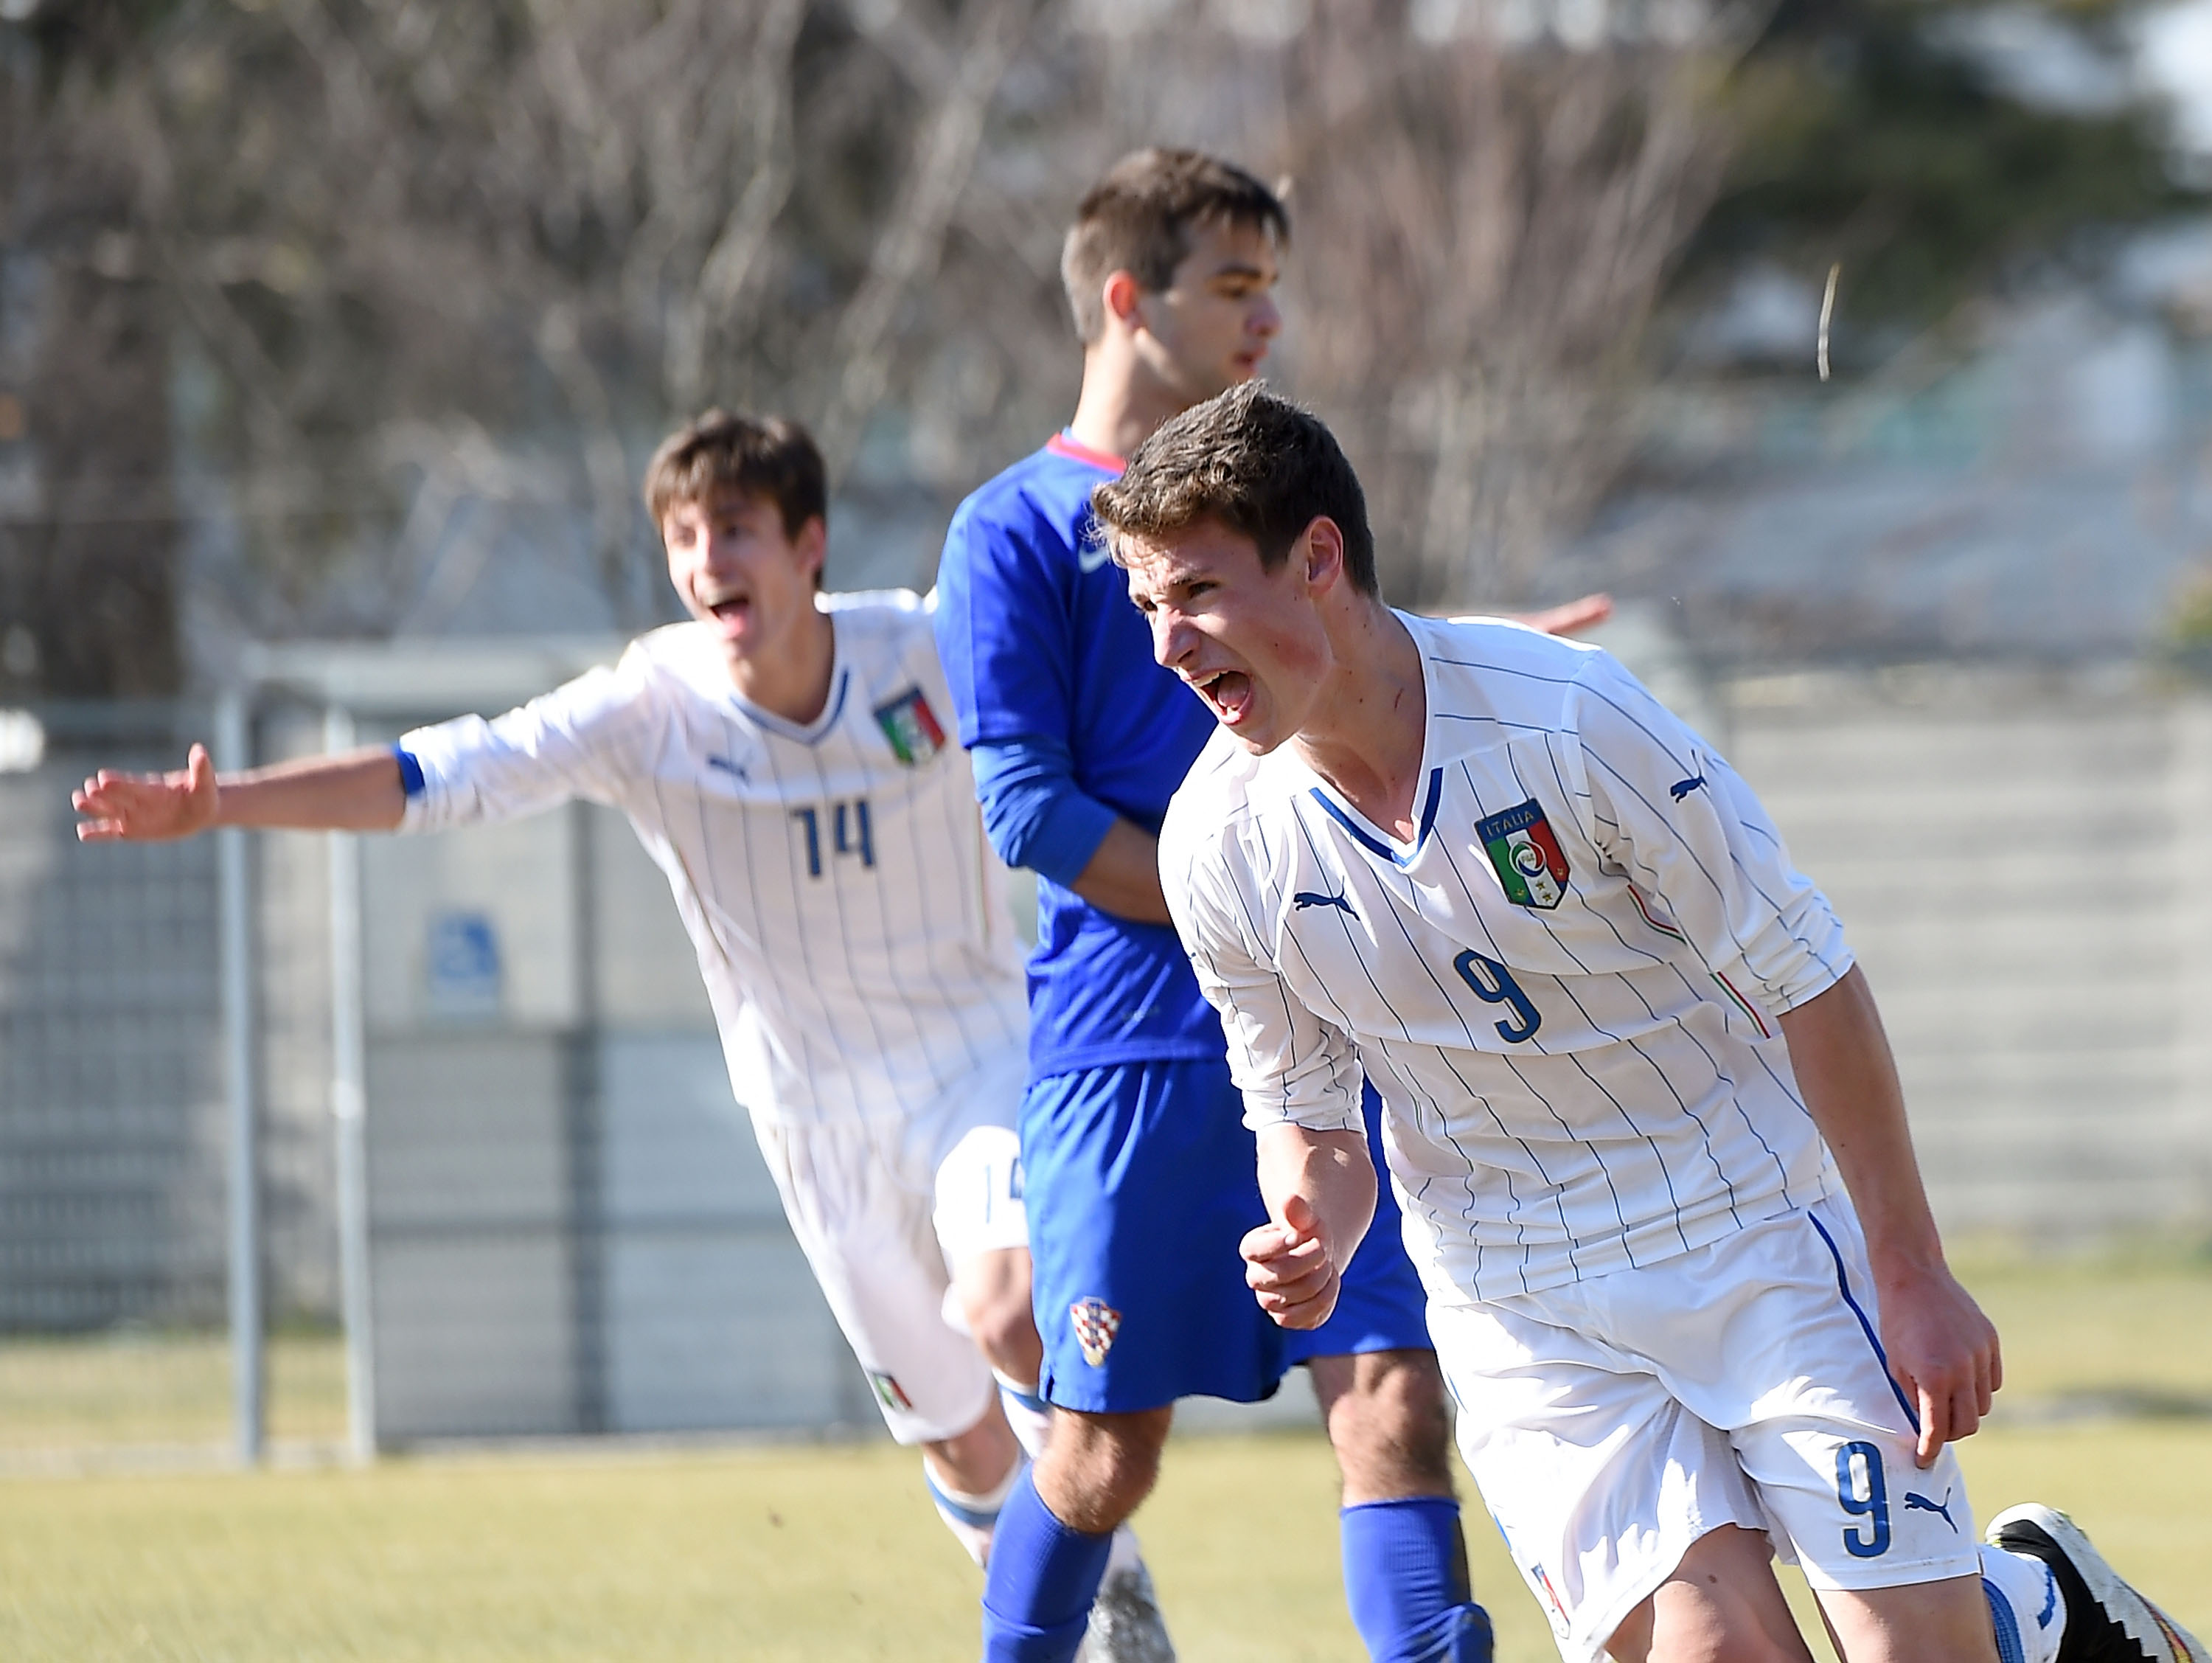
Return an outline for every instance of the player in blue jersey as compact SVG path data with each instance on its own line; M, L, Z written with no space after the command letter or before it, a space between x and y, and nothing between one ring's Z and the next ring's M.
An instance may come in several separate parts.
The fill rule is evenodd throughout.
M1337 1317L1315 1333L1287 1333L1261 1319L1243 1282L1237 1243L1264 1217L1217 1017L1204 1000L1170 923L1158 876L1156 836L1169 800L1213 728L1206 707L1157 665L1121 572L1088 534L1090 494L1161 421L1258 371L1282 321L1272 295L1288 219L1274 193L1241 168L1193 152L1149 150L1124 160L1086 197L1066 240L1062 271L1085 356L1081 398L1069 428L974 493L953 518L939 581L938 638L994 844L1009 862L1039 874L1038 944L1030 961L1030 1079L1020 1120L1046 1398L1056 1410L1048 1447L1003 1511L983 1603L987 1659L1057 1663L1072 1654L1106 1563L1108 1537L1151 1489L1177 1397L1267 1398L1290 1367L1308 1364L1343 1475L1346 1589L1356 1628L1377 1659L1481 1659L1489 1654L1488 1619L1472 1600L1447 1461L1448 1415L1416 1278L1389 1229L1377 1229L1349 1274Z

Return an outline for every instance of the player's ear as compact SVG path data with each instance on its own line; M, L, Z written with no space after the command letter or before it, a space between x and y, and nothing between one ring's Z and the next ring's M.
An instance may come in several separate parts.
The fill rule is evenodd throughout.
M1316 516L1302 533L1297 551L1304 562L1305 588L1316 592L1333 587L1344 573L1344 544L1341 530L1330 517Z
M811 572L818 585L826 556L826 521L819 515L808 517L791 540L793 547L799 556L802 564Z
M1134 275L1125 269L1118 269L1108 275L1103 288L1102 299L1106 317L1129 326L1135 324L1145 291Z

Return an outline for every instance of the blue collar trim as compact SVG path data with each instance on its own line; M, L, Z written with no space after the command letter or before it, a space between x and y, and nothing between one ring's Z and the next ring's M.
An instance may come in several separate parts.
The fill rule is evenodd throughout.
M809 724L799 725L750 704L733 693L732 699L746 714L762 726L791 740L811 746L817 742L836 727L846 700L851 678L850 667L841 665L837 669L831 697L823 715Z
M1410 853L1401 856L1391 844L1366 830L1317 786L1310 789L1313 798L1357 841L1373 854L1389 859L1395 866L1404 869L1418 858L1433 828L1441 798L1443 768L1432 768L1416 837Z

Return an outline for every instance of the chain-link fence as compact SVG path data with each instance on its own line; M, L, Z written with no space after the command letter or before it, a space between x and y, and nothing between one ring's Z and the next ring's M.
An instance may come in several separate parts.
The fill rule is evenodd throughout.
M90 1330L131 1319L168 1323L215 1322L223 1312L225 1265L220 990L214 955L216 852L212 844L78 848L68 790L100 762L144 768L171 758L187 713L172 706L52 708L30 714L46 740L42 760L0 775L0 1330Z
M161 844L79 844L70 791L100 766L149 771L179 765L188 743L210 736L215 714L205 704L49 705L13 714L16 733L30 736L0 772L0 1332L88 1331L125 1323L185 1326L222 1322L226 1313L228 1079L221 945L222 849L213 838ZM267 841L245 845L254 978L260 1217L270 1318L337 1314L328 1105L327 941L290 926L315 912L297 849Z

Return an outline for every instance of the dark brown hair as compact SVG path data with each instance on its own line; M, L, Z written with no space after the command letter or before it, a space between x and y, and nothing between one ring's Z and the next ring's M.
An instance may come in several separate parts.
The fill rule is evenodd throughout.
M1252 540L1265 570L1279 568L1295 541L1316 518L1328 517L1342 534L1346 572L1356 590L1371 597L1380 594L1362 486L1328 427L1316 416L1255 382L1243 383L1182 412L1163 425L1139 446L1121 476L1096 487L1091 499L1093 514L1115 545L1129 535L1156 539L1208 518Z
M811 517L826 520L825 468L820 453L803 425L782 417L755 418L711 409L664 439L647 466L643 490L644 502L657 532L668 511L681 504L704 503L720 492L734 492L764 498L778 507L787 537L795 537Z
M1063 246L1061 273L1078 334L1087 345L1104 334L1103 283L1115 271L1127 270L1149 293L1170 287L1176 268L1190 252L1191 233L1203 224L1216 222L1262 229L1279 245L1288 244L1290 230L1287 211L1278 196L1253 175L1225 161L1189 149L1148 149L1123 158L1084 197Z

